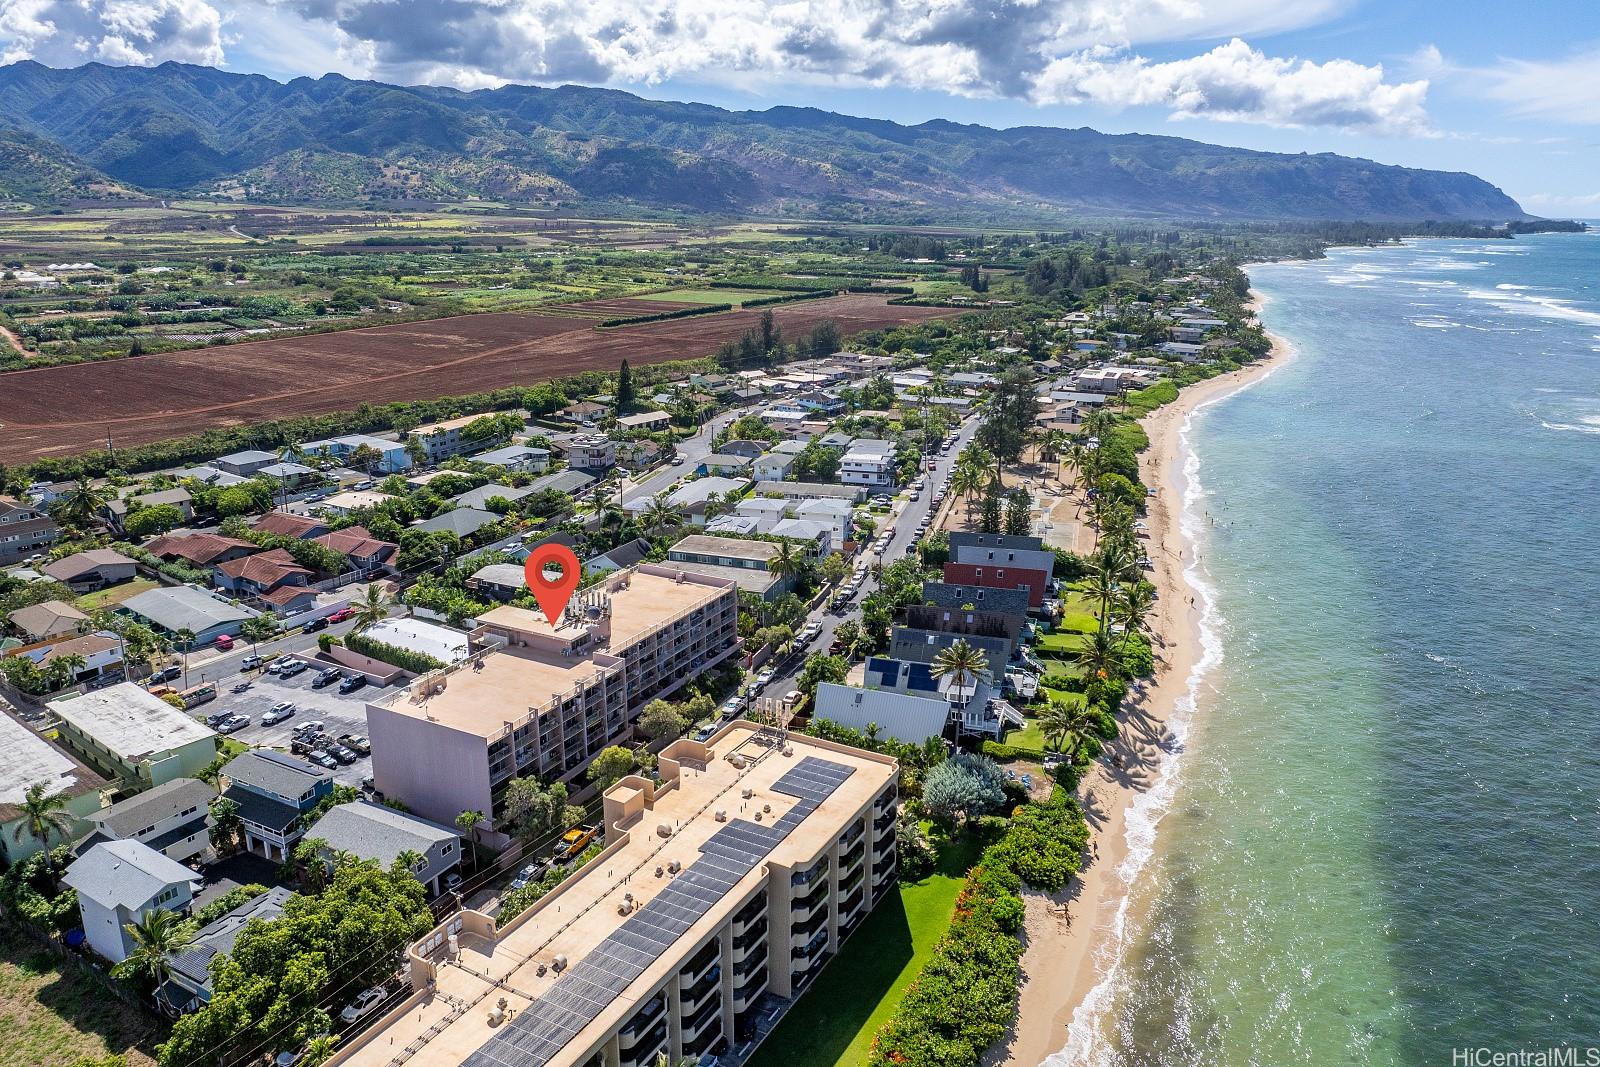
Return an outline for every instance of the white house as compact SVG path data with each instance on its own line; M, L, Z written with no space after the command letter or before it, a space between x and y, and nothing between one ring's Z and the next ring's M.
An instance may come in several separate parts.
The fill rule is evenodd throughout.
M895 481L895 447L893 442L879 439L861 439L853 442L840 460L839 480L846 485L862 485L876 487L892 487Z
M121 840L98 843L66 869L62 882L77 891L83 928L89 944L100 955L113 963L123 962L134 950L135 944L126 927L141 920L147 912L159 910L182 912L188 908L200 881L194 871L139 841Z

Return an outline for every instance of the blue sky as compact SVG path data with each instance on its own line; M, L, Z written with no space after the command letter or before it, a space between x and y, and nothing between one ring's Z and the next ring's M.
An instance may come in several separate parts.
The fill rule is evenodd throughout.
M908 122L939 118L997 126L1035 124L1174 134L1211 142L1280 151L1339 152L1391 163L1473 172L1502 187L1535 213L1600 217L1600 7L1592 0L1378 2L1365 0L723 0L0 0L0 61L32 58L60 67L84 62L151 63L172 59L285 78L336 71L353 77L476 88L506 83L609 85L652 97L703 101L733 108L800 105Z

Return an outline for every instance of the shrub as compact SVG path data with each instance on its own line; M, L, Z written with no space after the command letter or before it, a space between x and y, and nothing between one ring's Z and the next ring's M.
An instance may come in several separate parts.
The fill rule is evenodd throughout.
M689 305L682 309L635 316L625 316L606 319L597 324L601 328L610 328L683 318L732 310L732 304L721 303L702 305Z
M233 909L266 892L268 887L260 884L252 883L235 887L205 906L195 913L195 921L202 927L211 923Z

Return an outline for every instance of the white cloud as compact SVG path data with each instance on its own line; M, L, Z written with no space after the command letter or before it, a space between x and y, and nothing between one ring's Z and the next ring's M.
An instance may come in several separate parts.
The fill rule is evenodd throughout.
M0 0L0 64L31 58L54 66L70 66L92 61L120 64L152 64L172 60L214 65L223 62L220 12L204 0Z
M213 0L232 13L241 48L308 74L331 69L393 81L450 84L469 89L506 82L648 85L671 79L714 81L744 88L779 82L933 90L974 97L1164 109L1173 117L1414 134L1426 132L1426 81L1387 82L1383 68L1342 60L1318 62L1268 56L1236 35L1273 32L1318 22L1346 5L1345 0ZM220 18L206 0L0 0L0 49L64 66L96 57L109 62L221 61ZM1139 53L1143 45L1217 37L1235 34L1230 42L1193 57L1154 62ZM266 42L296 36L316 42L303 50L274 48Z
M1574 124L1600 124L1600 44L1562 58L1549 60L1531 60L1509 59L1487 69L1472 72L1475 81L1487 95L1506 104L1509 111L1521 117L1540 118Z
M1523 194L1517 198L1524 207L1532 212L1550 215L1563 215L1590 218L1600 213L1600 191L1584 194L1542 193Z

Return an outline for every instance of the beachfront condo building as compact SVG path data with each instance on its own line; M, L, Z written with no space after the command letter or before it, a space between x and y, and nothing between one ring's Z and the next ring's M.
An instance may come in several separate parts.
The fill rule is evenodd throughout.
M350 1037L328 1063L342 1067L388 1067L402 1053L414 1063L493 1067L647 1067L664 1053L670 1063L735 1049L742 1055L760 1041L878 902L894 890L896 870L897 764L885 756L736 719L706 741L680 738L660 753L660 783L641 776L625 777L603 795L604 850L529 908L503 924L472 909L456 913L408 950L411 995L366 1032Z
M737 651L737 584L732 580L688 572L666 564L645 564L618 572L574 596L554 626L539 612L503 605L480 615L468 658L451 667L420 676L407 687L367 706L375 788L425 817L449 826L464 809L493 815L507 783L515 777L536 776L548 780L577 776L604 746L626 739L642 706L716 667Z

